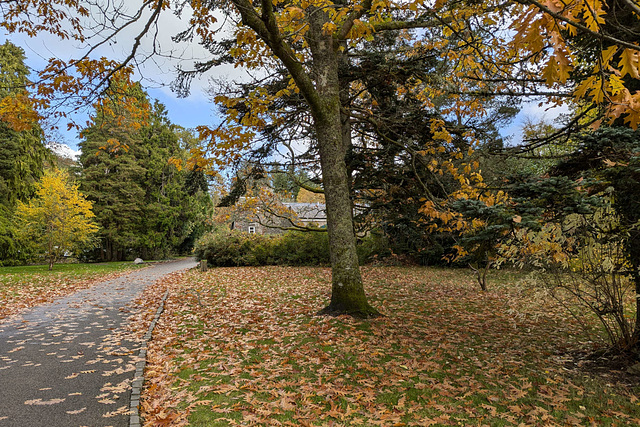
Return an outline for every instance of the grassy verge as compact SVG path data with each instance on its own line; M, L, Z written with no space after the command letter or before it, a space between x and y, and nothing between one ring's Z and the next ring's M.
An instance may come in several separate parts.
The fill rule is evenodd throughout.
M214 269L207 273L190 272L169 284L171 294L150 348L143 412L147 425L167 423L206 426L249 425L374 426L484 425L488 426L535 425L640 425L640 404L636 389L593 376L566 362L570 350L586 347L588 339L575 321L551 301L530 295L526 300L514 282L518 278L512 273L495 282L490 292L480 293L471 275L463 270L408 268L368 268L363 271L372 304L386 313L386 317L362 322L346 317L329 318L312 315L329 300L330 276L325 268L254 268Z
M48 302L60 297L90 286L97 281L105 279L110 276L131 270L139 267L130 262L116 262L112 263L80 264L55 264L53 271L49 271L46 265L6 267L0 267L0 320L25 308Z

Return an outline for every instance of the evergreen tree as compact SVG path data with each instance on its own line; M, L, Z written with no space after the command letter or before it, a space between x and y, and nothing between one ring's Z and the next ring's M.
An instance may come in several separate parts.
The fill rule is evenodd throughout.
M138 85L127 89L126 103L137 103L137 106L113 105L98 108L92 125L81 132L84 139L81 143L81 189L94 204L94 212L102 229L100 233L101 245L95 257L104 260L119 260L137 257L150 258L162 258L173 252L184 249L184 242L196 240L192 235L200 229L194 223L202 220L201 213L208 203L206 181L202 172L195 170L180 171L170 162L171 158L186 158L181 146L180 129L169 122L164 106L157 102L152 106L146 95ZM130 111L141 111L147 109L147 117L142 123L129 119ZM117 96L108 102L118 104Z
M144 176L144 168L138 164L134 152L136 146L133 140L127 137L128 150L120 152L109 151L102 148L107 136L113 129L97 128L90 128L83 131L84 140L80 145L82 152L79 161L82 166L81 189L88 199L94 203L94 211L101 228L99 235L101 239L101 253L99 258L106 261L123 259L126 255L124 250L138 245L137 239L139 223L143 215L144 190L142 180Z
M194 228L193 222L196 217L197 195L207 191L207 184L202 171L192 170L179 171L169 160L175 157L185 157L177 126L170 123L163 105L156 101L153 106L149 124L141 130L141 154L140 163L145 170L145 221L140 236L143 244L140 249L142 254L148 257L163 257L182 245L183 241L188 238Z
M640 131L620 126L598 128L596 131L586 131L574 137L577 143L577 149L551 170L552 174L561 176L565 175L582 183L592 180L588 192L610 201L615 215L615 225L605 237L608 241L614 241L623 249L621 257L614 260L616 265L609 274L628 278L634 290L635 296L635 321L627 325L628 314L625 310L624 302L617 307L611 307L612 313L618 310L620 323L629 330L628 336L620 338L620 342L613 343L623 350L637 352L640 347L640 173Z
M43 143L43 131L37 124L26 130L15 130L8 122L0 121L0 263L14 263L21 253L16 243L13 220L15 206L18 201L25 201L33 195L35 190L35 184L42 175L45 163L49 157L49 153ZM29 70L25 64L24 51L19 47L7 41L0 48L0 99L18 96L26 96Z

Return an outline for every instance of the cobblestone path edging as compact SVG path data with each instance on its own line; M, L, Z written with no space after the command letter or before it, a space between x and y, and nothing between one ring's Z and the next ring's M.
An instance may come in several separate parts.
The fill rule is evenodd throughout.
M152 335L158 320L164 310L165 302L170 291L166 291L162 299L159 307L154 318L149 327L143 339L144 340L139 354L140 359L136 364L136 368L132 388L130 402L130 418L129 427L141 427L140 411L139 409L141 392L144 381L144 370L146 366L146 359L148 344L152 337Z

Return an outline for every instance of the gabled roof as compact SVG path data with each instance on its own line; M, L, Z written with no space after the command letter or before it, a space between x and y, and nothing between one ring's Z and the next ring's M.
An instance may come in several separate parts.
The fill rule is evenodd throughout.
M283 205L292 210L297 216L300 220L305 221L326 221L326 208L325 204L321 203L305 203L292 202L288 203L283 203Z

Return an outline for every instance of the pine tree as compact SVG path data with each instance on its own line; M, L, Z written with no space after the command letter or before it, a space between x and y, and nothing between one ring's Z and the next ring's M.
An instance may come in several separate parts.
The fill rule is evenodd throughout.
M174 157L182 158L186 156L181 146L180 134L184 133L168 120L164 106L157 102L152 105L143 91L137 85L126 89L126 100L111 101L111 105L98 106L92 125L81 132L84 138L81 144L81 188L93 202L97 220L102 228L100 233L101 245L97 258L105 260L119 260L137 257L150 258L162 258L183 247L184 242L196 239L192 234L204 231L195 224L202 210L206 210L209 200L206 196L206 181L202 172L195 170L178 170L169 160ZM146 119L142 122L129 119L130 111L146 111Z

